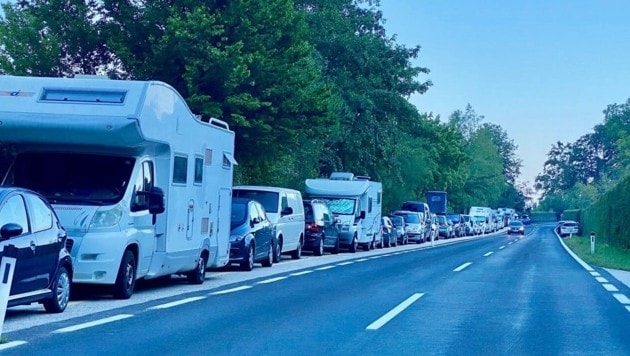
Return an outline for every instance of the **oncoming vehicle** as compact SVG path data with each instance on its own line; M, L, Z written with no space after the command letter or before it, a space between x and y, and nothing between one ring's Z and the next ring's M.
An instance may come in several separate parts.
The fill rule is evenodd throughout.
M71 285L73 273L72 262L66 247L67 240L65 231L61 226L57 217L48 203L42 196L30 190L18 188L0 188L0 258L6 245L13 245L17 250L14 273L8 300L8 307L36 302L42 303L46 311L52 313L64 312L70 299Z
M508 235L513 234L519 234L524 235L525 233L524 224L520 221L511 221L508 227L507 233Z

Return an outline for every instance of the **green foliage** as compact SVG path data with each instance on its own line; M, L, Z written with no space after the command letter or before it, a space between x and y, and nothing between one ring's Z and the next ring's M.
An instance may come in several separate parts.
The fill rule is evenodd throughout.
M630 271L630 249L626 249L606 243L605 241L600 241L598 237L596 240L595 251L594 255L590 253L590 238L588 233L581 237L575 236L564 240L565 244L576 254L588 264L608 268Z
M582 221L581 220L581 216L582 210L580 209L567 209L569 210L564 210L561 217L562 220L570 220L578 222Z
M553 222L558 221L558 215L554 212L550 212L534 211L529 214L529 216L532 222Z

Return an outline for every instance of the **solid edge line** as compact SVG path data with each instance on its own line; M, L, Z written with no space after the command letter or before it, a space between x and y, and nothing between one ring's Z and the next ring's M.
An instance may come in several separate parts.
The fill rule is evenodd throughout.
M237 287L230 289L224 290L210 293L207 295L219 295L231 293L240 291L252 288L252 286L239 286L241 287Z
M473 262L469 262L465 263L461 265L453 270L455 272L459 272L468 267L473 264L471 263Z
M0 350L4 350L22 345L28 343L25 341L12 341L4 344L0 344Z
M150 310L165 309L173 307L192 302L200 300L207 298L203 296L198 296L196 297L192 297L163 304L155 306L148 308Z
M372 323L366 327L366 330L377 330L407 308L413 303L424 295L424 293L416 293L411 296L388 312Z
M97 320L68 327L59 329L52 331L52 333L64 333L76 331L80 330L113 322L129 318L135 316L131 314L121 314L107 318Z
M300 276L312 273L314 272L311 270L307 270L303 271L297 272L290 274L290 276Z
M561 243L563 247L569 254L572 257L584 268L589 272L594 271L594 269L573 252L570 248L568 248L562 239L558 234L554 228L553 231L557 238Z

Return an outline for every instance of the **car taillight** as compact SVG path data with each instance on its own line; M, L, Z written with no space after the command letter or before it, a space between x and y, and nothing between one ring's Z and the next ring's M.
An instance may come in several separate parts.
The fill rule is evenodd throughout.
M307 230L314 232L318 232L319 228L319 227L314 221L313 223L307 224Z

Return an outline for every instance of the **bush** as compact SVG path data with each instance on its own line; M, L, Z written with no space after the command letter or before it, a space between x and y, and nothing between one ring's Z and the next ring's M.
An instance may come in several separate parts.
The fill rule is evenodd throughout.
M610 244L625 249L630 249L630 230L628 227L628 220L630 217L630 176L620 182L617 186L609 191L596 202L588 208L584 210L581 217L585 235L592 231L596 233L597 238Z

